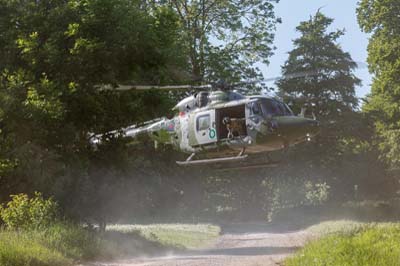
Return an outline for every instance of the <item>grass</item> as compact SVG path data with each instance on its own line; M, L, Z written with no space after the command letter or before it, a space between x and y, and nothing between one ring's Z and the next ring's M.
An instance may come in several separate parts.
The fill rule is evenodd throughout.
M130 233L135 232L146 239L152 241L160 243L161 245L181 249L191 249L204 247L210 244L219 236L220 228L216 226L208 224L155 224L151 225L113 225L107 226L107 231L114 231L122 233Z
M151 225L117 225L109 226L107 234L103 236L86 230L76 225L61 223L51 226L45 230L35 231L20 231L0 229L0 266L70 266L78 263L82 261L97 259L109 259L119 256L141 254L149 254L161 251L165 248L172 248L181 249L202 247L210 243L218 237L220 228L212 225L161 224Z
M318 236L323 236L335 234L350 235L367 228L372 226L372 224L360 222L358 222L350 220L340 220L336 221L329 221L320 223L312 226L306 230Z
M72 265L72 260L68 259L59 252L44 245L42 239L34 233L26 233L7 231L0 232L0 265L3 266L57 266Z
M60 224L62 223L51 226L45 230L27 231L0 230L0 266L67 266L72 265L77 261L93 259L106 250L106 242L93 233L91 233L84 229L78 226L69 224Z
M400 225L395 223L389 223L371 224L346 221L340 221L336 222L327 222L309 228L310 232L320 235L324 235L321 239L313 241L308 244L293 256L285 260L285 266L373 266L381 265L390 266L396 266L400 265Z

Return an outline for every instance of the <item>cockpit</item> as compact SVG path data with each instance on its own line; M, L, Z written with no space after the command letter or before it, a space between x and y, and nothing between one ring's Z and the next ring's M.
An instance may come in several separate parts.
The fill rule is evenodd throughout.
M251 108L253 115L260 115L265 117L270 116L291 116L294 114L293 113L289 107L284 103L274 99L264 98L259 98L258 101L253 102Z

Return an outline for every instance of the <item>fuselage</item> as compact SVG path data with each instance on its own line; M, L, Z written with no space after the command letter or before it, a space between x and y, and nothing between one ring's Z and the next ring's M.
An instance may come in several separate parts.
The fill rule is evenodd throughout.
M295 115L286 104L274 98L262 96L244 96L238 93L229 91L215 91L213 92L201 92L183 99L175 107L177 114L173 119L162 118L150 121L139 127L135 125L106 134L92 135L91 141L94 146L101 144L103 137L108 135L130 137L134 138L140 135L147 135L157 143L172 144L177 150L187 153L228 153L239 150L246 150L246 153L255 153L272 151L282 149L305 141L319 133L319 121Z
M262 96L253 96L245 97L238 93L217 91L217 92L199 94L185 99L174 108L179 111L179 115L169 121L171 143L180 150L187 153L216 152L221 153L245 148L247 153L254 153L278 150L305 141L318 133L319 129L318 121L294 115L286 104L273 98Z

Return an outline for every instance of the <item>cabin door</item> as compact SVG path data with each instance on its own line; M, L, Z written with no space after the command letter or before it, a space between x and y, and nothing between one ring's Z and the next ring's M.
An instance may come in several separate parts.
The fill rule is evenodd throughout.
M195 114L193 126L194 126L194 135L197 143L195 144L199 145L203 145L213 143L217 141L217 134L216 119L215 110L208 110L206 111L200 112Z

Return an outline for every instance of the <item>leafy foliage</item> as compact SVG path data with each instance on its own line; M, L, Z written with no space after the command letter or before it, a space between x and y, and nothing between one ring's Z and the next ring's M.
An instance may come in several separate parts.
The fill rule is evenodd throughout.
M278 21L273 11L275 1L250 1L170 0L166 1L112 0L60 0L44 1L0 0L0 202L7 202L10 194L43 192L47 195L53 195L65 215L80 222L111 222L119 217L123 220L161 218L174 220L197 217L204 219L265 219L265 214L287 206L320 205L332 198L352 197L354 184L360 184L360 193L365 187L376 188L376 176L381 174L370 144L369 121L366 116L354 111L357 106L353 88L360 82L352 73L355 65L350 56L339 47L338 40L344 31L327 31L333 21L319 12L297 28L301 35L294 43L295 47L282 71L284 75L301 72L311 73L304 79L295 78L278 83L285 99L295 100L294 110L298 113L304 102L317 103L314 112L324 125L320 140L299 147L287 155L290 161L273 170L250 170L245 173L214 173L203 167L195 171L176 167L175 160L182 160L181 155L165 147L161 147L162 152L153 150L153 143L144 142L130 142L105 134L107 142L94 150L88 144L91 133L104 133L167 114L171 107L182 94L151 92L147 93L100 91L96 85L126 82L160 84L212 81L221 78L231 82L260 76L257 62L267 63L273 51L273 32ZM380 117L375 126L385 128L381 135L388 134L382 148L391 159L397 158L398 138L396 126L386 131L387 125ZM368 114L391 116L397 112L396 100L386 95L390 100L390 106L377 100L375 105L385 107L385 112L368 112ZM304 181L310 179L309 187Z
M301 36L293 41L294 49L289 52L289 57L282 69L283 76L289 76L296 73L305 73L305 77L286 79L278 81L279 92L285 100L294 104L293 109L299 113L301 108L305 106L308 108L306 115L311 116L312 113L322 124L321 134L318 138L315 151L321 159L328 159L323 154L331 156L329 162L342 153L337 144L344 137L354 136L355 129L362 124L353 122L358 120L354 111L358 104L355 94L355 87L360 84L360 80L353 74L356 64L352 59L349 53L343 51L338 42L339 37L344 34L344 30L339 30L328 32L328 27L334 22L319 11L307 21L301 22L297 29ZM321 147L323 151L317 148Z
M244 1L240 0L228 1L202 0L170 0L168 1L146 1L149 6L157 7L163 5L170 7L177 13L181 30L180 39L183 43L188 61L188 66L191 71L187 75L187 79L197 81L215 81L219 79L225 79L229 81L233 81L260 76L262 72L255 66L256 62L268 63L268 59L272 54L272 43L274 36L275 24L281 20L275 17L273 10L273 3L277 0L262 0Z
M368 55L369 70L374 76L371 95L367 98L367 102L363 107L364 111L373 118L381 151L383 151L383 159L393 167L400 167L400 149L398 143L400 136L400 78L398 74L400 70L400 37L399 22L400 2L393 0L361 0L357 10L359 23L362 30L372 35L369 40Z
M107 162L119 162L120 167L127 158L123 143L113 143L96 152L87 147L90 132L101 133L159 116L172 106L167 94L151 92L140 94L132 92L120 93L99 91L96 84L111 84L131 80L136 82L159 83L180 79L171 74L171 69L176 69L184 57L179 51L179 43L177 38L178 22L175 11L161 6L150 13L143 10L139 2L126 0L44 1L6 1L0 0L1 15L0 56L0 151L1 170L0 189L1 201L5 201L9 194L21 192L49 191L56 196L62 206L68 205L70 210L77 206L86 206L85 191L98 181L90 174L90 169ZM143 106L150 106L146 112L141 111ZM107 160L100 154L116 160Z
M320 205L324 203L328 200L329 196L329 192L330 186L325 183L327 182L314 184L311 182L307 182L305 185L306 189L306 193L305 197L307 201L308 204L315 205Z
M42 229L48 227L56 222L58 213L57 204L51 198L47 199L44 199L41 193L36 192L34 197L30 198L25 194L11 195L12 200L7 203L5 207L0 205L0 217L4 222L7 227L11 229Z
M320 117L331 117L338 116L340 112L352 111L357 105L357 99L355 96L355 86L360 84L360 80L354 76L352 72L356 66L349 54L343 51L337 42L338 38L344 34L344 30L339 30L332 32L327 32L328 27L332 24L333 19L327 17L318 11L315 16L311 17L308 21L301 22L296 29L302 35L293 42L295 48L289 53L289 58L282 68L282 72L283 76L289 76L294 73L304 73L309 74L304 77L285 79L278 82L278 87L283 95L292 99L303 98L303 101L312 102L317 105L315 114Z

